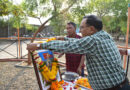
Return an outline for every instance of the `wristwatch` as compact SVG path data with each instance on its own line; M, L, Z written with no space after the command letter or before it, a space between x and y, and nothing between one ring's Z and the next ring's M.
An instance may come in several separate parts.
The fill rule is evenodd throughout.
M41 44L37 44L37 48L40 49L41 49Z

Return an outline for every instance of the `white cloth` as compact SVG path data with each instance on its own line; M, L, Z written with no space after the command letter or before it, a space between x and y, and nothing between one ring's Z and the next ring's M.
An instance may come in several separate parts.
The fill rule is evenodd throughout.
M127 54L130 55L130 49L127 49Z

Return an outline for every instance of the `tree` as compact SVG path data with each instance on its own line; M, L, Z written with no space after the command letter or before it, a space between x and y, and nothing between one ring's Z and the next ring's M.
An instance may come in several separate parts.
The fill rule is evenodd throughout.
M62 34L63 36L64 32L63 34L65 28L66 22L70 19L65 16L67 16L69 12L67 12L73 5L77 3L76 0L73 0L69 1L69 0L63 3L62 4L63 0L61 0L57 1L59 0L55 1L53 0L52 2L54 10L53 9L52 15L55 15L61 12L65 14L60 14L56 17L55 17L51 20L50 25L52 25L54 29L55 34L57 35L61 35ZM69 7L67 8L62 11L61 10L61 9L63 6L64 5Z
M22 23L25 23L26 21L27 20L23 18L27 18L25 16L25 14L21 6L22 5L13 5L11 8L11 14L10 12L11 16L12 19L10 20L13 20L14 24L13 25L15 28L20 27L21 22Z
M19 24L27 22L25 21L27 20L23 18L27 18L23 16L25 16L25 13L24 13L22 8L21 5L14 5L12 0L1 0L0 3L0 16L4 16L2 17L8 16L8 20L5 21L8 23L7 26L8 24L12 25L13 28L17 28L21 26L23 26ZM3 17L2 19L4 19Z
M112 15L108 17L110 17L108 20L104 18L104 22L106 22L105 26L108 28L109 26L109 29L108 30L112 32L116 35L116 39L118 40L120 36L124 35L123 36L124 37L126 36L124 36L126 32L127 28L127 17L128 15L127 14L128 10L127 12L128 8L128 0L114 0L112 4L111 2L112 8L111 6L111 11Z
M104 28L108 30L108 32L113 32L118 33L118 35L124 34L126 32L127 18L128 1L129 0L104 0L106 1L102 0L92 0L90 1L89 2L90 6L93 6L92 12L95 12L97 15L98 16L103 20Z
M35 1L37 0L28 0L24 5L25 9L24 7L25 12L26 10L27 16L33 17L39 19L39 22L40 20L41 24L45 24L49 21L51 21L51 25L55 26L54 27L55 33L56 31L57 33L56 29L57 30L55 27L57 24L56 22L55 24L56 20L58 22L58 20L63 21L61 18L58 17L61 17L63 13L67 12L77 1L78 0L70 0L72 1L68 0L50 0L52 1L48 0L43 0L37 1L39 0ZM48 17L46 16L50 16L50 17L47 21L43 22L42 23L41 18ZM41 26L40 30L41 29L45 28L43 26L45 25L41 25ZM63 29L59 29L60 27L58 29L58 30L62 30ZM65 5L66 7L63 6Z
M112 10L114 18L115 17L114 21L115 19L115 22L117 22L116 28L120 28L120 29L124 34L126 32L127 22L127 18L128 14L127 16L128 10L128 0L114 0L114 3L111 5L113 5Z

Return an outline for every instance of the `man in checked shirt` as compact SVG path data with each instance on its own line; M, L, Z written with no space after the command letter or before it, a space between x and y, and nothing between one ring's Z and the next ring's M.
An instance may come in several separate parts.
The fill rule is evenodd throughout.
M115 43L110 35L102 29L103 25L101 20L99 19L94 15L87 15L89 16L85 16L82 21L80 27L80 31L83 37L83 38L78 39L65 37L61 37L57 38L57 40L46 43L41 44L38 48L36 44L29 44L27 47L28 50L34 50L42 48L43 49L49 49L53 51L66 53L70 53L85 54L86 56L86 65L88 73L88 77L90 84L94 90L130 90L130 88L128 84L128 80L126 77L124 69L122 67L121 61L121 57L118 49ZM59 39L63 39L65 41L60 41Z

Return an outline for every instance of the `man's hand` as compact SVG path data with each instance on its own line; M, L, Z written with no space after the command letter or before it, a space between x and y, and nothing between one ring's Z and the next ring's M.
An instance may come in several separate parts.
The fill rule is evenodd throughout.
M27 50L31 51L39 49L36 43L32 43L27 45Z
M64 40L64 37L62 36L58 36L57 35L56 40Z
M84 67L85 55L82 55L80 64L79 65L77 70L77 74L78 72L80 76L82 72L82 67Z
M127 55L127 49L123 49L119 48L119 51L121 55Z
M77 70L77 72L80 76L82 72L80 65Z

